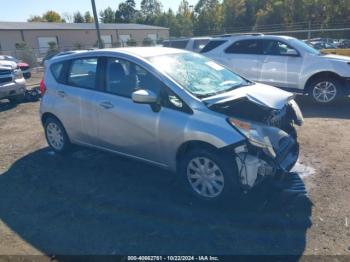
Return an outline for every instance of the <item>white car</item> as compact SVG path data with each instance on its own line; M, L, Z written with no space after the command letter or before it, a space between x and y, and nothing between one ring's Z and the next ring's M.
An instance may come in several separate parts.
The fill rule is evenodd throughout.
M199 53L207 44L212 38L210 37L194 37L192 38L183 38L179 39L167 40L163 41L163 46L165 47L169 47L186 50Z
M249 35L235 35L227 37L214 38L202 49L201 53L228 67L239 74L251 80L263 83L291 91L295 93L309 94L316 103L323 104L328 104L333 102L339 97L349 95L350 85L350 57L331 55L324 55L304 42L292 37L255 34Z

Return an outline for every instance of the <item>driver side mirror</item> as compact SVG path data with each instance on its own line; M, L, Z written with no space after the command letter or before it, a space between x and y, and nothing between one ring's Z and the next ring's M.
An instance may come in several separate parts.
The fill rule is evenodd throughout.
M140 89L135 91L132 93L132 98L133 102L143 104L156 104L158 101L158 96L153 92L149 90L144 89Z

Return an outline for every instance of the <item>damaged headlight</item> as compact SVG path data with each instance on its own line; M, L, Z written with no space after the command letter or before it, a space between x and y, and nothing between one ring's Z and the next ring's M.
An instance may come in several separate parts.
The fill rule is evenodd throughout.
M264 149L265 153L269 154L271 157L275 158L276 156L271 142L268 136L265 136L262 127L251 122L241 120L233 118L229 118L228 120L231 125L232 125L240 131L248 140L251 144L257 147Z

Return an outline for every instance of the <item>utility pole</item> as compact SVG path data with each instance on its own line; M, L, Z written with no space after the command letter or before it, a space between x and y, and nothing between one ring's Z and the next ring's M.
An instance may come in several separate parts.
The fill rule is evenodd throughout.
M101 50L103 48L102 41L101 42L101 37L99 25L99 22L96 9L95 0L91 0L92 7L93 11L94 18L96 30L97 32L98 46Z

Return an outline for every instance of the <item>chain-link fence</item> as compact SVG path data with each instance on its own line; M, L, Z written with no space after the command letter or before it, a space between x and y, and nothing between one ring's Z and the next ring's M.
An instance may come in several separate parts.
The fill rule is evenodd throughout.
M27 63L33 68L42 66L44 61L49 58L58 53L76 50L90 50L98 48L96 44L92 45L86 45L78 43L73 45L52 45L51 47L33 48L26 46L12 50L0 50L0 55L11 56L23 61ZM117 48L137 46L151 46L162 45L162 40L156 41L145 39L142 41L138 41L131 39L125 42L119 42L107 44L103 44L103 48Z

